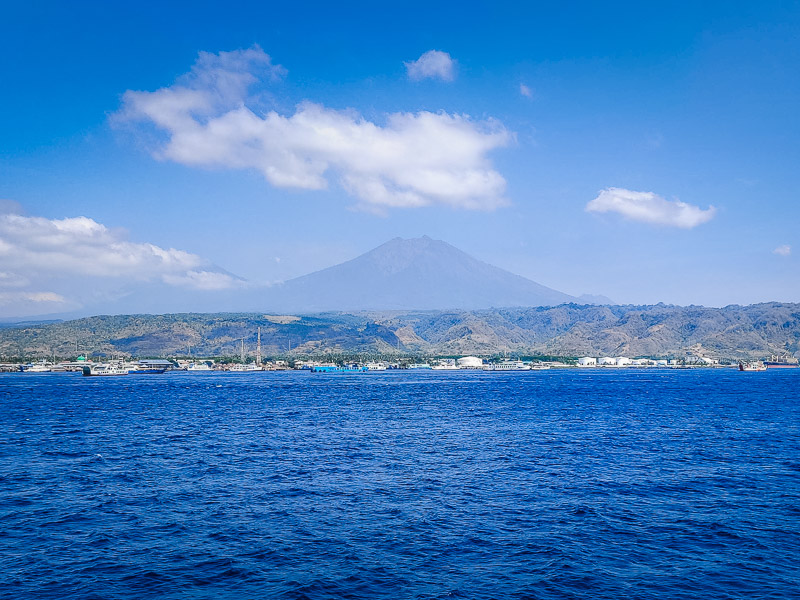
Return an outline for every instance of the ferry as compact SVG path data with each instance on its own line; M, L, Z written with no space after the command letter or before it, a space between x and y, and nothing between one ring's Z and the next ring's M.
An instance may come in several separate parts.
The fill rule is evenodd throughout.
M29 373L48 373L52 371L51 365L43 360L39 362L32 365L25 369L24 368L24 372Z
M368 371L383 371L387 370L387 364L380 362L370 362L365 365Z
M800 362L797 358L786 355L781 356L773 355L768 361L764 361L765 365L770 368L800 368Z
M245 364L235 364L230 367L229 372L247 373L254 372L258 372L263 371L263 368L255 364L249 363Z
M490 364L484 366L484 370L489 371L512 371L531 370L531 366L526 364L521 361L504 361L500 363Z
M414 370L423 369L432 369L431 365L427 363L413 363L408 366L408 369L416 369Z
M85 365L82 370L84 376L110 376L129 375L129 370L120 363L109 363L105 364Z
M740 361L738 365L739 371L767 371L767 366L761 361L748 361L744 362Z
M157 368L145 367L140 365L136 365L128 369L128 374L163 374L166 369L162 368Z
M432 366L432 370L457 370L460 368L456 364L455 359L442 359L436 364Z
M206 362L193 362L187 366L187 371L213 371L212 367Z
M365 372L369 370L366 366L352 365L339 366L323 365L311 366L311 372L316 373L342 373Z

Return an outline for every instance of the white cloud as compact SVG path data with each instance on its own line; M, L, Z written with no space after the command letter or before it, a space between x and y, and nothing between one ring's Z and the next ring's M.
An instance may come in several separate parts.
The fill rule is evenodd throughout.
M60 305L66 304L67 300L59 294L47 291L43 292L21 292L11 291L13 292L0 291L0 307L12 305L27 304L31 303L39 305L45 304L52 305L51 308L56 308Z
M419 80L427 78L438 78L447 81L452 81L455 76L455 63L449 54L445 52L437 50L429 50L421 55L419 59L403 63L406 67L409 78L413 80Z
M528 86L523 83L520 83L519 90L521 95L526 96L524 97L532 98L533 96L533 90Z
M787 244L784 244L777 247L773 250L773 253L782 256L791 256L791 246Z
M167 249L148 243L129 242L121 232L110 229L87 217L53 219L7 214L0 216L0 262L4 269L0 274L0 291L34 286L37 279L47 281L56 276L102 278L142 281L156 281L198 289L218 289L236 287L242 281L221 271L200 256L172 248ZM56 296L34 296L41 291L26 289L16 293L19 298L29 295L28 300L57 302Z
M507 145L513 137L497 120L476 121L464 115L425 112L389 114L384 125L374 123L351 111L337 111L313 102L302 102L290 116L271 111L261 114L250 107L253 100L247 93L248 87L264 78L252 69L254 63L273 76L276 68L259 48L239 52L248 56L247 60L235 52L223 53L225 60L214 60L215 55L203 54L189 73L172 86L152 92L126 91L117 119L148 122L167 135L165 141L154 153L156 157L192 166L257 169L273 186L317 190L326 189L332 172L344 189L357 198L361 208L413 207L437 204L469 209L491 209L504 205L505 179L494 169L486 155L493 149ZM214 76L205 74L210 68Z
M600 192L598 196L586 205L586 211L600 213L615 212L631 220L653 224L689 229L707 222L712 219L716 211L715 207L711 206L705 209L677 200L669 201L651 192L640 192L617 188L609 188Z
M199 290L222 290L241 286L243 282L226 273L222 272L190 270L182 274L165 274L162 278L165 283L187 287Z

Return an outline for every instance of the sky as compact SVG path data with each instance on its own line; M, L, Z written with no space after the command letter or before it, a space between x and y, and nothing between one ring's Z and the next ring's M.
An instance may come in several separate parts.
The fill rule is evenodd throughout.
M119 299L138 292L159 298L165 310L181 311L182 298L219 295L219 311L238 290L272 284L347 260L395 237L429 236L447 241L475 257L569 294L603 294L618 303L722 306L769 301L800 302L800 2L583 3L296 3L200 2L174 3L32 2L4 4L0 32L0 317L111 312Z

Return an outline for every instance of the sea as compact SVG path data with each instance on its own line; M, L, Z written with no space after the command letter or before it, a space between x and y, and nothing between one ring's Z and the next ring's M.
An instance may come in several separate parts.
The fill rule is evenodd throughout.
M413 371L345 374L297 372L233 373L173 373L104 378L67 374L0 374L0 599L456 599L593 599L800 598L800 369L742 373L729 369L556 369L515 373Z

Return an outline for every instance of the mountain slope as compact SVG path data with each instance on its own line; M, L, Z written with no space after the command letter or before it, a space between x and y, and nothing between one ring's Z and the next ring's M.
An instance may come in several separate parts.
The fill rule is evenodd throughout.
M306 312L333 310L346 311L371 310L448 309L472 309L505 306L535 306L554 305L578 300L571 296L478 260L447 243L425 237L412 239L396 238L350 261L288 281L270 291L264 298L267 309Z
M59 323L22 324L17 327L0 328L0 360L17 357L40 358L55 355L62 357L75 356L75 347L95 355L124 353L145 356L187 355L190 350L195 355L238 355L242 337L248 352L253 351L259 326L265 356L286 355L321 355L330 352L458 354L512 352L551 354L569 356L683 356L690 351L712 357L762 358L771 354L800 353L800 304L770 303L720 308L664 306L594 306L567 304L554 307L514 308L472 311L402 311L349 314L343 313L298 316L232 313L100 316Z

